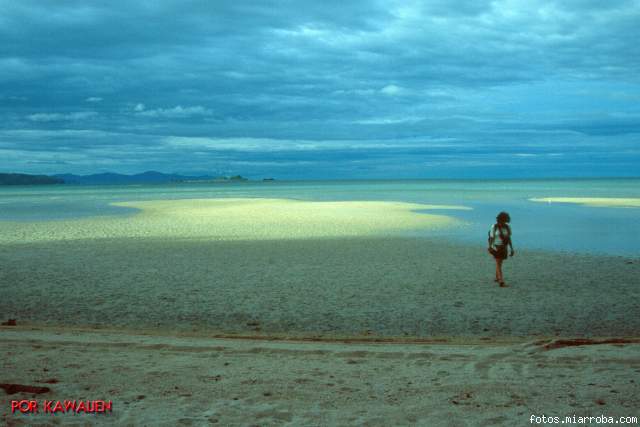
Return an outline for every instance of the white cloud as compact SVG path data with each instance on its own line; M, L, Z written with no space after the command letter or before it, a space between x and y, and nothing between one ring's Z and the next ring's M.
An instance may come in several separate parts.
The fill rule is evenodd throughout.
M97 116L98 113L91 111L85 112L59 113L39 113L28 115L27 118L32 121L37 122L69 121L75 121L88 119Z
M32 140L41 139L64 138L91 138L104 137L112 135L117 137L128 136L128 134L112 133L91 129L60 129L52 130L30 129L9 129L9 130L0 130L0 140L7 139L11 140L16 139Z
M86 102L97 103L103 101L103 98L99 97L89 97L85 99Z
M156 118L184 118L196 116L209 116L213 114L212 111L201 106L182 107L181 105L171 108L164 109L162 108L150 110L146 110L144 104L138 104L135 108L136 114L140 116Z
M338 89L340 90L336 90L331 93L333 95L357 95L366 96L375 94L377 92L373 89L348 89L350 90Z
M369 125L389 125L407 123L417 123L425 119L422 117L408 116L406 117L390 117L374 118L359 120L352 122L356 124Z
M167 146L192 149L224 150L250 152L305 151L344 150L375 150L426 147L450 147L455 145L455 141L449 138L410 140L328 140L300 140L257 138L215 138L169 136L162 140Z
M277 37L282 44L274 43L270 47L283 53L292 52L290 47L295 46L295 40L300 41L316 43L338 48L344 48L361 44L366 39L369 34L363 31L351 29L339 29L332 25L328 26L324 25L301 25L294 28L278 28L272 29L269 31Z
M397 96L403 94L406 90L402 88L393 84L383 87L380 91L380 92L386 95L393 96Z
M297 151L318 149L321 142L315 141L293 140L282 140L263 138L221 138L189 137L172 136L164 138L165 144L175 147L188 148L202 148L216 150L249 151L274 151L293 150Z
M5 100L14 101L27 101L28 99L27 97L23 96L3 95L0 94L0 100L7 99Z

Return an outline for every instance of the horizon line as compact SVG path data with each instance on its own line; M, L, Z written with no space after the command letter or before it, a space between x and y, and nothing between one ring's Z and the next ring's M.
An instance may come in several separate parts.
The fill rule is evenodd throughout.
M636 176L615 175L607 176L539 176L519 177L515 176L511 177L394 177L382 177L368 178L364 177L332 178L280 178L270 175L265 175L259 178L250 178L241 174L224 174L212 175L208 173L196 173L193 175L176 172L162 172L155 170L146 170L142 172L130 173L123 173L110 171L98 172L86 174L80 174L68 172L46 174L42 173L8 172L4 172L0 171L0 174L18 174L25 175L54 177L62 175L74 175L82 177L104 174L111 174L130 177L152 172L164 175L180 175L188 178L191 177L206 176L214 178L237 176L241 176L249 181L260 182L266 179L281 182L296 182L305 181L310 182L353 181L443 181L447 180L452 181L516 181L529 180L533 181L538 180L603 180L626 179L640 179L640 175ZM110 185L108 184L93 184L96 185Z

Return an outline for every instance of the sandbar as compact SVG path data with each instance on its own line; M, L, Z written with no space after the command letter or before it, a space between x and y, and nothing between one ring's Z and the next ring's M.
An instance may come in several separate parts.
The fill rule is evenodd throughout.
M609 198L565 197L548 197L546 198L531 198L529 201L549 203L571 203L594 207L605 207L628 208L635 208L640 207L640 198Z
M349 237L391 234L398 231L420 229L434 229L458 225L462 222L448 215L415 212L426 210L464 210L470 208L462 206L432 205L397 202L355 201L320 202L285 199L231 198L225 199L190 199L128 202L117 202L112 205L138 209L137 213L130 216L106 216L72 220L29 222L4 222L0 228L0 244L48 241L115 238L152 238L226 240L250 240Z

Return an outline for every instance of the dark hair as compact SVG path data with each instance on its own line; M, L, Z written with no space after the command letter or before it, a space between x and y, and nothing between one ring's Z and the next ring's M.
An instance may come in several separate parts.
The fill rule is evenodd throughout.
M496 219L498 223L509 223L510 221L510 217L508 213L503 211L497 215Z

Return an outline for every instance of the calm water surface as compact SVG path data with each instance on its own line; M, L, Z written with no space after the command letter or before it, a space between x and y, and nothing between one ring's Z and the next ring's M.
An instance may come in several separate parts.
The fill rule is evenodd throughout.
M523 248L638 256L640 252L640 208L598 208L569 204L529 202L530 197L640 197L640 179L599 179L594 180L522 180L488 181L342 181L320 182L267 182L220 184L133 185L129 186L52 186L0 187L0 221L33 221L73 219L98 215L132 215L136 210L109 206L110 202L121 201L201 198L242 197L286 198L304 200L370 200L462 205L470 207L470 211L437 211L463 220L464 225L435 233L439 236L470 243L485 245L488 227L493 223L496 213L504 209L511 214L516 248ZM427 234L416 230L415 234Z

